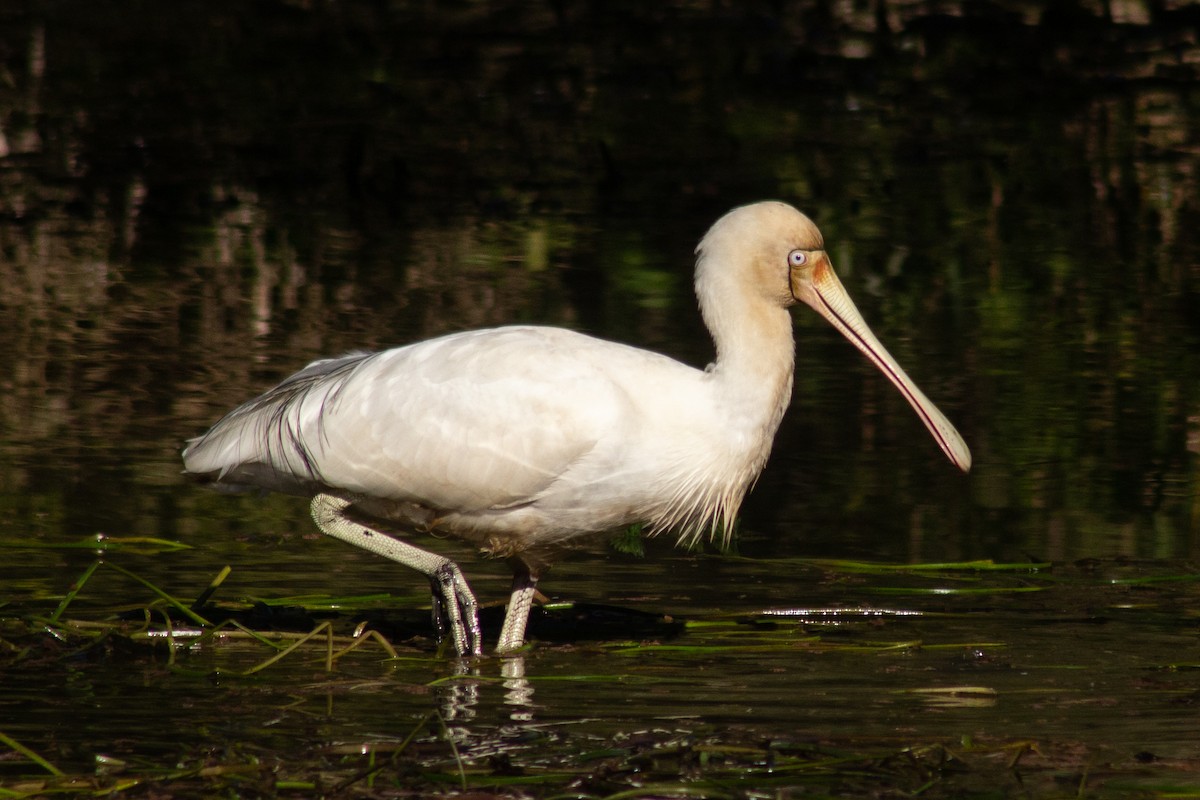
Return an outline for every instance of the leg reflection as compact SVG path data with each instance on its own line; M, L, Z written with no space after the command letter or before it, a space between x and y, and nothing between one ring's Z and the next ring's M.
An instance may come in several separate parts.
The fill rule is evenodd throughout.
M512 656L501 659L501 670L502 684L505 690L504 703L510 707L508 718L514 722L530 722L534 719L533 687L525 677L525 661L523 656Z
M479 669L466 659L458 659L451 674L437 683L435 689L439 713L447 736L455 742L465 742L470 736L468 729L463 726L476 718L480 692Z

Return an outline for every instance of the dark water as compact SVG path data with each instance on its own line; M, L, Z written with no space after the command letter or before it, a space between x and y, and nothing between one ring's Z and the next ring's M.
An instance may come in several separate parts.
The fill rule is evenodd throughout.
M261 657L250 649L187 654L188 669L168 671L162 658L30 669L19 659L0 676L0 729L71 769L108 750L152 767L216 745L281 753L336 742L403 739L434 710L451 721L468 756L499 752L531 768L641 733L702 737L727 728L734 740L863 741L895 750L916 743L1036 741L1050 767L1114 792L1193 783L1200 743L1197 709L1200 401L1200 16L1183 3L931 4L918 3L546 4L265 3L240 5L14 2L0 9L0 541L0 616L48 613L95 554L61 547L97 535L163 537L194 549L149 555L119 551L111 560L184 597L195 596L223 564L235 567L223 591L234 598L387 591L414 607L424 602L422 580L316 536L300 500L216 497L180 479L179 447L230 408L316 356L402 343L449 331L518 321L560 325L666 352L700 366L712 353L691 294L691 249L710 223L731 206L768 197L788 200L817 219L842 279L881 340L960 429L976 457L969 477L946 463L901 397L849 345L806 309L796 311L796 392L767 469L743 511L737 558L681 554L655 542L646 559L590 552L556 567L541 587L554 598L607 602L707 623L768 608L876 608L895 612L830 628L810 614L759 649L732 647L736 631L694 625L677 641L712 652L540 646L521 663L534 700L513 702L498 662L429 688L452 668L430 654L390 667L356 655L343 686L308 662L251 682L193 677ZM815 557L895 563L978 561L1050 563L1036 573L893 576L813 567ZM78 615L155 600L145 587L100 569L72 609ZM462 559L482 600L504 596L504 568ZM982 686L993 694L941 696L925 690ZM871 651L882 642L926 645Z

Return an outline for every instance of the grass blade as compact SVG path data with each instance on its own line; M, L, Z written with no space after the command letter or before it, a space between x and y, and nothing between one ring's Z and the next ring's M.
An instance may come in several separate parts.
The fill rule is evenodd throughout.
M6 734L0 731L0 743L4 744L14 751L24 756L51 774L56 777L65 777L65 773L60 770L41 756L32 750Z

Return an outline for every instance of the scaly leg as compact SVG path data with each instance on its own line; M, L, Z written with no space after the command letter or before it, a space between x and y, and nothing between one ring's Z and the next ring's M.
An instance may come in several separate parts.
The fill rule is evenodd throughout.
M347 518L344 511L352 503L333 495L319 494L312 501L311 509L314 520L323 533L415 569L429 577L433 591L433 622L440 640L448 627L457 655L481 655L481 639L476 600L459 567L449 559L419 548Z
M522 646L526 627L536 587L537 578L526 566L516 566L512 586L512 591L496 652L503 653L514 651Z

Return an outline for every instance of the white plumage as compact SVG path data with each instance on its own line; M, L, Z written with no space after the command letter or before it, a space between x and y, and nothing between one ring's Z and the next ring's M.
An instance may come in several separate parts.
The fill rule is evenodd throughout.
M654 353L557 328L522 326L459 333L374 354L356 354L315 362L265 394L234 410L184 451L186 470L233 488L247 486L314 496L314 516L325 532L421 569L435 582L435 618L447 623L461 655L480 652L473 596L453 563L404 543L381 539L381 529L438 531L470 541L491 555L511 558L516 577L499 650L520 646L535 581L560 548L580 537L596 535L639 522L689 539L707 535L727 536L743 496L763 467L791 393L794 352L789 306L803 300L823 314L882 369L912 404L945 452L962 470L970 469L970 453L954 428L913 384L872 335L830 269L820 234L808 218L783 203L762 203L735 209L717 222L697 247L696 288L700 306L717 348L717 359L703 372Z

